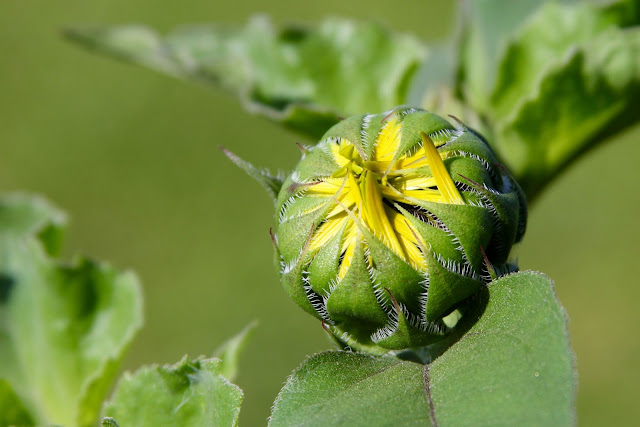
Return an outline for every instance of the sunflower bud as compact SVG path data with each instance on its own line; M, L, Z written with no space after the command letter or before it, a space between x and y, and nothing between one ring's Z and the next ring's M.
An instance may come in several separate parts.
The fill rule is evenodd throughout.
M448 332L452 315L460 303L497 275L517 269L509 255L514 244L522 239L526 222L526 202L519 187L505 169L499 165L491 149L480 135L460 124L454 126L437 115L422 110L403 108L388 113L350 117L331 128L316 146L303 150L303 157L293 173L283 183L276 202L278 216L274 236L283 287L297 304L320 320L342 344L377 352L419 347L432 343Z

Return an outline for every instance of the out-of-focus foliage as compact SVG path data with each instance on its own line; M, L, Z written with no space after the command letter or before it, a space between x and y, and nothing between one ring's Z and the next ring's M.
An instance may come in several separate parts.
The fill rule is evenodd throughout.
M197 80L206 83L218 83L236 92L249 110L256 111L314 138L319 138L332 125L338 121L338 115L366 111L380 111L405 101L408 82L419 62L423 60L427 50L411 36L393 34L379 25L371 23L356 23L348 20L328 19L313 31L300 26L292 26L276 30L265 17L255 17L242 29L219 25L183 28L163 37L153 30L142 26L131 26L100 30L68 30L68 36L92 49L181 78Z
M123 426L131 425L140 426L184 426L193 425L227 426L236 425L243 397L242 391L221 375L222 365L220 359L198 359L192 360L185 356L179 363L169 366L145 366L133 374L126 373L119 383L112 399L104 408L104 414Z
M458 87L462 97L482 119L495 147L531 198L535 197L546 184L581 153L632 125L640 119L640 109L635 101L640 95L640 18L636 1L622 1L604 5L575 2L559 3L534 1L514 2L508 5L500 1L469 1L468 23L463 24ZM506 18L520 24L506 23L510 30L506 32L502 19L496 24L495 16L505 16L505 6L508 11ZM530 8L535 2L539 8Z
M138 281L132 273L120 273L108 266L81 258L69 266L53 260L47 251L56 248L64 221L64 214L40 198L14 194L0 199L0 317L2 321L0 333L0 381L5 396L12 411L0 411L7 425L30 423L35 425L52 424L84 426L94 424L106 393L116 375L123 353L142 324L142 303Z
M493 0L466 0L460 6L460 44L448 43L438 46L427 56L428 47L407 36L392 35L376 25L346 21L326 20L315 30L291 27L275 32L264 20L254 20L243 29L216 27L196 27L180 30L163 37L145 27L117 27L109 29L70 30L67 35L90 48L182 78L218 83L236 90L247 107L317 139L336 119L336 114L350 115L379 112L407 102L421 99L438 114L456 113L464 120L488 134L501 160L509 166L531 200L543 187L581 153L640 120L640 110L634 101L640 94L640 15L636 0L622 0L604 6L569 1L565 4L532 0L509 3Z

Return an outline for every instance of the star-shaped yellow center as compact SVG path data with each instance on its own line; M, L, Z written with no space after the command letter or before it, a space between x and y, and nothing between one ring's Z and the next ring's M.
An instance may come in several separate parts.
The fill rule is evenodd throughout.
M420 271L426 271L427 265L423 253L426 245L418 233L397 207L401 205L418 206L421 201L455 204L462 204L463 200L454 183L432 139L421 131L422 143L417 148L398 156L403 125L395 118L390 118L377 136L370 160L365 160L352 143L343 137L329 142L328 150L338 169L330 176L308 186L308 194L333 198L333 203L325 219L313 235L308 248L312 253L324 246L338 233L342 232L341 252L343 256L338 273L339 278L343 278L349 267L360 233L359 227L366 227L398 256Z

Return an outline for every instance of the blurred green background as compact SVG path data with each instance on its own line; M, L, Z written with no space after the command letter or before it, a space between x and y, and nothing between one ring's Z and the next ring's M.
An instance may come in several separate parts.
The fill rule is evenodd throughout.
M62 40L60 30L66 26L145 23L164 31L181 24L214 21L242 24L254 13L269 13L276 23L309 22L330 15L379 20L394 30L409 32L429 41L445 35L453 20L452 2L325 1L306 3L287 0L219 2L176 2L164 0L54 1L4 0L0 6L0 38L3 48L0 63L0 190L40 192L65 209L72 218L65 254L68 259L79 252L137 272L143 281L147 323L127 356L123 367L132 370L145 363L174 363L184 354L210 354L220 343L256 318L260 323L242 361L238 383L246 393L240 424L263 425L271 404L287 375L308 355L331 347L320 324L289 301L277 281L268 231L272 223L272 204L263 190L229 162L216 148L221 144L249 160L276 169L292 168L300 155L294 143L303 140L258 117L247 115L232 96L89 54ZM626 424L640 420L636 394L640 379L639 282L636 270L640 199L637 188L640 181L640 126L586 156L552 185L531 210L528 232L520 254L521 268L543 271L556 281L558 295L568 312L579 374L578 415L580 425Z

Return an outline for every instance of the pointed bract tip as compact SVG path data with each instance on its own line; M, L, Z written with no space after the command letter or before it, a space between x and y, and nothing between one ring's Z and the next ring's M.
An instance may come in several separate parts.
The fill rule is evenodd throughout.
M298 142L296 144L299 149L302 153L303 154L307 154L309 151L304 145Z
M333 338L334 336L330 329L325 322L325 320L323 319L321 319L321 325L324 330Z
M385 116L384 116L380 122L380 123L384 123L391 117L396 113L396 109L393 109L393 110L389 112L390 113Z
M496 278L497 276L495 270L493 266L489 260L487 255L486 252L482 246L480 246L480 250L482 254L485 266L489 275L492 280Z
M479 190L484 191L486 190L483 186L467 177L463 175L458 173L457 175L467 182L472 186Z
M467 128L467 126L457 117L453 115L449 114L448 116L452 119L460 126L463 128Z
M384 289L389 295L395 308L398 313L400 312L400 308L398 303L392 292L389 288L385 287Z
M239 159L240 161L239 157L225 147L219 144L218 149L221 151L231 160L236 163Z

